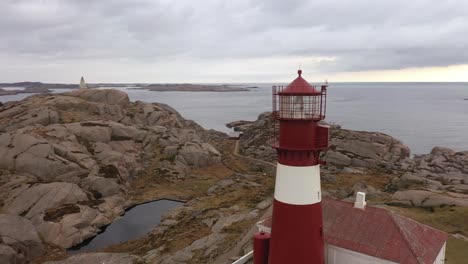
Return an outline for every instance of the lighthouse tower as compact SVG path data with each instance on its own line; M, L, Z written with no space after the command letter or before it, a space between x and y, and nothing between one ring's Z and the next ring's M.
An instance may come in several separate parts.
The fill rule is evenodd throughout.
M325 118L327 85L312 86L301 77L303 71L299 70L297 78L286 87L273 87L273 113L277 126L274 146L277 150L278 158L272 218L271 236L269 246L269 255L268 260L270 264L324 264L324 248L320 177L320 152L328 146L329 136L329 127L318 123Z

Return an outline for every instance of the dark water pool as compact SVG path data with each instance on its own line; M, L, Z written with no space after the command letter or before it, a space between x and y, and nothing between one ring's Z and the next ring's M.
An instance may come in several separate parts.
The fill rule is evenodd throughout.
M93 251L115 244L143 236L149 232L153 227L159 223L163 214L167 211L183 204L182 202L163 199L135 206L127 211L124 216L108 225L103 231L96 236L87 240L82 243L66 250L71 253L76 253Z

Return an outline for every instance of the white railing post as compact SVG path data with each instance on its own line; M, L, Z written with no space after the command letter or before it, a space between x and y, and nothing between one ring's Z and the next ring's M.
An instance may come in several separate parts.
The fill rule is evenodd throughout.
M250 260L253 256L253 251L250 251L250 252L240 258L231 264L243 264Z

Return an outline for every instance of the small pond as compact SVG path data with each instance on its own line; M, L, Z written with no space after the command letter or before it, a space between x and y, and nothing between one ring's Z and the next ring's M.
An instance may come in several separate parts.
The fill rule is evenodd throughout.
M76 253L93 251L104 248L108 246L143 236L153 229L160 221L163 214L168 211L183 204L182 202L171 200L163 199L135 206L127 211L121 218L116 220L106 227L96 236L87 240L80 244L68 249L68 253Z

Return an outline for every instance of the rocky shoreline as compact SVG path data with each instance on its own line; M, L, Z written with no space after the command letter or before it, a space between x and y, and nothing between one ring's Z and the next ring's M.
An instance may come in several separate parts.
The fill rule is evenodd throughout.
M345 173L354 174L382 173L391 176L391 182L381 191L386 191L386 204L393 205L415 207L429 207L449 205L468 206L468 151L457 152L448 148L434 147L430 153L423 155L417 155L411 159L409 148L396 139L383 133L347 130L335 125L331 127L331 139L329 149L323 153L322 159L327 163L323 168L325 180L332 180L335 174ZM226 125L244 133L240 141L240 152L250 157L268 161L276 161L276 152L268 143L273 134L271 113L267 112L260 115L257 121L238 121L232 122Z
M20 217L25 221L15 221L14 225L25 223L32 225L45 243L67 248L80 243L84 240L97 234L100 227L107 225L124 212L125 208L132 204L130 195L132 179L138 177L146 167L151 166L155 173L169 180L178 180L186 177L190 167L201 167L220 162L220 153L209 144L204 142L196 132L200 127L194 123L183 119L179 114L169 107L161 104L131 103L125 93L114 90L79 90L59 95L41 95L30 97L20 102L6 103L0 110L0 171L0 202L2 217L13 215ZM36 255L23 250L17 251L14 258L17 263L25 263ZM19 236L18 241L0 245L13 250L24 243ZM5 241L5 234L0 233L0 237ZM23 226L16 226L20 231Z
M239 145L240 157L234 153L235 141L229 140L226 134L211 130L205 130L194 122L183 118L169 106L156 103L130 102L127 95L122 91L86 89L60 94L38 95L0 106L0 239L0 263L38 263L61 264L88 263L193 263L232 263L232 257L242 255L251 249L250 237L255 223L271 209L274 181L274 163L277 153L268 145L273 132L270 113L262 113L256 121L234 121L229 126L243 133ZM468 208L468 152L457 152L444 148L436 147L428 154L411 157L409 148L396 139L382 133L347 130L333 125L331 132L331 145L322 158L328 163L322 169L323 194L337 199L352 200L356 191L366 191L370 203L391 208L424 208L428 210ZM158 226L145 236L94 252L71 256L64 250L97 234L101 228L115 220L129 207L162 198L169 198L187 201L184 205L166 213ZM461 235L468 235L468 230L455 221L447 225Z

